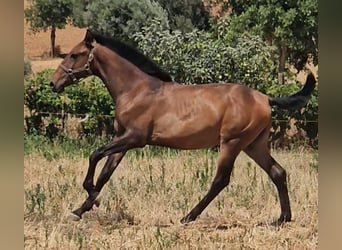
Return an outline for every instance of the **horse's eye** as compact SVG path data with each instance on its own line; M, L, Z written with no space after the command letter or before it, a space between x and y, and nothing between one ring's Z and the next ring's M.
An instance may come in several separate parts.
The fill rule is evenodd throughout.
M76 54L72 54L69 56L73 59L76 59L78 55Z

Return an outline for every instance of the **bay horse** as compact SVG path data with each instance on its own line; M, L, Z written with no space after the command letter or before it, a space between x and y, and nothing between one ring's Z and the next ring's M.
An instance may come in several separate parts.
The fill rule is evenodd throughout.
M291 96L274 98L240 84L229 83L196 85L185 85L173 82L171 77L145 56L133 48L121 42L101 35L88 29L83 40L75 46L63 60L52 75L50 84L53 92L60 93L68 85L75 84L88 76L95 75L101 79L109 92L115 104L116 114L114 121L115 134L110 142L94 151L89 158L89 165L83 186L89 195L81 206L72 212L74 219L79 220L85 212L91 210L94 204L99 206L98 195L117 167L127 151L134 148L141 148L147 145L155 145L179 149L199 149L219 146L219 150L216 174L208 192L190 212L181 219L181 223L188 223L195 220L229 182L235 159L242 150L259 165L268 175L276 186L279 196L281 212L275 223L279 225L285 222L291 221L291 212L285 171L275 159L271 156L268 141L271 125L271 106L277 106L283 109L296 109L305 105L315 87L316 80L312 73L308 74L304 87L299 91ZM94 186L94 175L97 164L105 156L107 159Z

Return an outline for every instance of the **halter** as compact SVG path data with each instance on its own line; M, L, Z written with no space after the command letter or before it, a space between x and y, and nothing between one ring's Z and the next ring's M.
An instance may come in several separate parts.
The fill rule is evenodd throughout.
M61 63L59 66L60 67L66 72L71 79L73 83L76 83L82 79L93 74L93 73L90 68L90 64L94 57L93 52L94 48L90 51L87 62L83 67L77 69L69 68L68 68ZM85 71L86 75L83 77L78 78L74 75L77 74L84 73Z

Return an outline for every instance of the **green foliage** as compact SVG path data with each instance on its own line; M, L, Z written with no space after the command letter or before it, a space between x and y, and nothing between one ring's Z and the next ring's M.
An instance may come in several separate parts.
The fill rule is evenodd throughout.
M48 160L63 158L71 158L77 156L84 157L88 157L94 150L108 142L108 139L100 137L92 138L87 137L83 137L78 139L72 139L63 137L59 137L51 139L43 135L32 134L26 133L24 136L24 154L37 153L43 156Z
M44 188L39 184L36 184L35 188L33 190L29 190L25 191L25 197L26 201L25 205L28 212L30 214L34 212L39 212L37 213L43 214L45 211L45 207L47 198L45 192Z
M26 20L30 23L30 27L34 32L41 31L41 30L45 31L49 28L53 27L60 28L64 28L71 14L72 4L70 0L29 0L30 6L24 10Z
M209 29L209 14L201 0L178 0L174 1L158 0L142 0L138 1L126 0L85 1L79 0L73 0L73 21L75 25L82 27L90 27L104 34L116 37L126 41L131 41L132 35L136 32L141 31L142 27L150 25L153 19L160 20L161 30L179 30L183 32L189 32L195 28L202 29Z
M83 114L88 114L89 118L86 123L82 123L83 127L83 134L98 136L104 133L107 135L113 133L113 125L114 107L113 102L102 82L98 78L92 77L78 84L83 86L71 86L65 89L63 93L59 95L52 92L48 83L52 70L45 70L36 74L25 82L24 103L29 110L29 115L25 117L26 125L26 132L36 134L42 134L47 136L53 138L59 135L63 135L64 126L67 118L66 114L76 115Z
M154 21L152 25L143 28L141 32L137 32L134 37L140 48L144 54L148 55L171 74L177 82L191 84L199 84L223 81L230 82L242 82L247 85L255 87L268 81L274 76L275 66L271 60L272 52L272 48L266 45L261 39L256 36L245 35L237 38L232 41L228 41L224 38L218 38L204 31L194 30L192 32L182 33L178 31L170 32L161 29L158 21Z
M163 8L159 4L159 3L153 0L142 0L138 1L124 0L110 0L86 2L78 0L73 0L79 7L74 10L74 21L77 25L89 27L103 34L121 39L127 41L129 41L132 34L140 30L144 26L149 26L152 19L158 19L163 29L168 29L168 21L167 14ZM79 10L80 6L84 11L80 12Z
M30 6L24 10L25 17L27 22L30 23L30 29L35 32L42 31L46 31L47 29L51 29L50 39L51 43L51 49L50 54L53 58L56 54L55 42L56 32L56 28L63 29L67 23L69 18L72 13L72 4L71 0L30 0Z
M296 138L292 138L291 143L285 142L286 145L282 145L284 142L284 134L286 130L290 128L290 123L291 119L294 119L296 128L301 130L305 132L305 137L299 139L302 140L305 138L307 144L314 148L318 148L318 91L316 86L311 97L306 106L299 110L291 111L284 110L274 107L272 114L272 127L274 131L271 135L271 140L275 142L276 145L280 147L287 146L297 143ZM270 96L276 97L279 96L288 96L296 92L304 86L299 82L283 85L279 85L274 82L264 86L264 90L263 92Z
M209 29L209 14L204 5L203 0L176 0L172 1L164 0L156 0L167 12L171 31L172 30L179 30L183 32L189 32L196 28L199 29Z
M286 47L288 55L288 60L291 65L294 65L297 70L302 70L310 57L316 65L318 62L318 0L286 1L266 0L258 1L253 4L249 1L243 0L235 0L231 2L233 10L233 15L227 16L225 21L228 22L226 32L227 36L235 36L242 32L250 32L262 36L264 40L277 46L279 52L282 47Z

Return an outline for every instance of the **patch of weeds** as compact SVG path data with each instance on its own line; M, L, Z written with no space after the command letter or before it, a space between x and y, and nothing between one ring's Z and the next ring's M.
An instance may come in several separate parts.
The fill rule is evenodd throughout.
M24 137L24 153L27 154L34 152L38 152L46 147L49 141L46 137L38 135L33 135L35 134L29 135L25 134Z
M310 162L310 166L312 170L313 168L314 172L315 170L317 174L318 170L318 154L314 154L312 160Z
M174 208L179 209L184 213L185 212L189 209L189 197L191 197L191 193L189 192L193 191L185 184L185 176L184 174L183 179L181 182L177 182L175 185L178 194L179 194L172 204Z
M178 233L174 234L173 234L166 232L162 232L162 229L161 231L160 226L157 226L154 236L157 241L159 249L169 249L173 247L174 245L178 241L179 237Z
M86 247L87 243L86 241L87 237L85 233L83 231L79 230L77 232L76 230L75 236L74 236L76 240L78 248L79 249L84 249Z
M203 168L205 169L198 169L196 172L196 178L198 179L198 183L200 184L201 191L203 191L207 190L208 186L208 183L210 179L209 169L207 163L205 167Z
M46 201L47 199L44 188L42 188L40 184L37 184L35 188L32 190L25 191L26 203L25 202L26 208L29 214L33 213L33 212L37 211L41 214L44 214L45 210Z
M106 200L102 202L104 210L106 211L106 215L104 216L99 217L100 223L103 225L115 225L119 223L123 223L124 222L130 225L134 225L134 216L129 213L127 205L125 203L122 198L116 197L115 199L114 197L114 202L109 200Z
M29 154L34 152L42 155L49 161L63 157L69 157L71 158L75 156L88 157L94 151L101 146L103 146L107 142L104 138L92 139L87 138L79 139L71 139L63 137L58 137L53 139L49 139L45 136L32 134L24 134L24 153Z
M60 157L59 153L53 150L46 150L48 151L43 151L42 153L45 159L49 160L47 161L53 161L51 160L58 159Z

